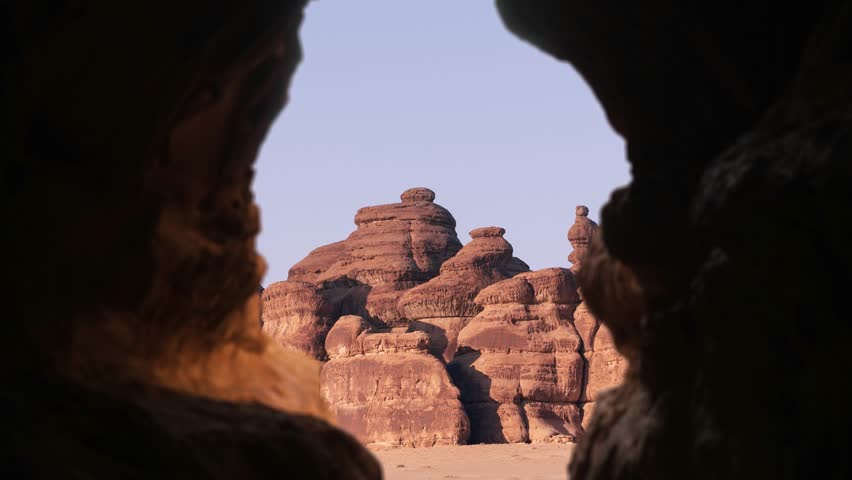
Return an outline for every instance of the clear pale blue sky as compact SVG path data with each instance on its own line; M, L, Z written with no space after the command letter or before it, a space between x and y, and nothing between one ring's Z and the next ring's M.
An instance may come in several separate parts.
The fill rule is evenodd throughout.
M504 227L516 253L534 269L569 265L566 258L571 249L565 234L573 222L575 205L588 204L595 219L612 190L630 180L622 141L607 124L601 108L588 87L570 65L561 63L514 37L502 25L492 0L320 0L309 3L302 31L304 58L293 80L289 103L274 125L260 153L254 187L263 218L258 245L269 266L263 285L286 279L288 269L315 247L343 239L354 229L353 216L359 207L399 201L402 190L423 185L436 191L436 202L450 210L456 219L459 238L466 243L473 228L495 225Z

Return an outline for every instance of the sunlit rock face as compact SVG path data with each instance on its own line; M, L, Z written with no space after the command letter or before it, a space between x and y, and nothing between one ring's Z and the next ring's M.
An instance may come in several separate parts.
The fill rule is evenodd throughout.
M852 271L852 179L849 168L852 108L852 1L813 1L792 6L766 2L617 2L602 10L597 2L496 0L503 19L513 32L559 59L571 62L599 99L613 128L624 137L632 175L630 184L614 191L601 216L603 242L597 250L593 239L578 275L588 309L609 329L616 347L630 360L622 385L598 394L587 433L572 457L570 477L581 480L648 478L767 478L852 477L847 451L852 450L852 389L833 386L827 394L814 394L852 373L852 324L846 285Z
M435 193L426 188L412 188L402 193L400 203L366 207L359 209L355 217L356 230L345 240L318 248L290 269L288 280L306 282L315 285L339 315L351 314L360 315L379 325L393 326L405 323L403 316L397 307L398 301L404 292L438 275L441 265L462 248L455 231L455 220L449 211L434 202Z
M355 217L356 230L345 240L317 248L290 269L288 281L272 284L273 291L264 295L264 320L273 323L263 328L285 348L305 352L323 361L326 357L324 348L325 335L340 315L358 314L377 326L385 327L406 325L407 320L398 307L399 298L408 290L437 276L441 265L462 248L455 231L455 220L447 210L434 202L435 192L426 188L413 188L403 192L399 203L360 208Z
M322 394L345 429L369 443L425 446L462 443L545 442L570 442L579 439L599 393L620 383L627 362L616 352L612 337L584 305L571 269L553 268L530 272L526 264L516 257L501 227L484 227L470 231L471 241L441 265L437 277L403 292L397 306L397 327L388 327L374 319L339 314L349 308L358 294L363 306L370 287L316 284L291 280L271 285L265 292L264 329L275 338L294 349L316 353L319 340L324 341L323 353L329 360L322 369ZM571 231L578 248L587 248L595 237L597 225L587 218L588 209L579 206L577 220ZM406 199L427 202L433 198L429 190L417 189L404 193ZM337 244L315 250L339 252L346 250ZM419 392L414 398L405 393L410 387Z
M459 391L452 383L441 361L430 354L430 338L426 333L401 327L376 331L370 323L357 316L344 316L338 320L327 336L325 346L330 360L323 366L321 378L321 393L331 407L341 426L365 443L414 447L465 444L469 436L469 421L459 399Z
M335 313L333 307L314 285L304 282L290 281L272 283L262 292L262 330L285 349L303 352L315 358L322 359L326 358L324 345L325 337L333 323Z
M589 244L597 233L598 227L597 223L588 218L589 209L585 206L576 206L576 215L574 224L570 227L567 237L573 249L567 260L572 263L572 271L576 272L579 268L580 264L588 249Z
M467 443L470 432L468 416L459 399L459 392L450 379L444 364L455 355L457 333L483 308L474 301L481 289L529 269L525 264L513 256L512 246L503 238L505 231L498 227L486 227L471 231L472 240L440 266L439 275L427 282L404 292L397 308L401 318L394 329L377 328L360 316L345 316L336 322L326 338L325 345L329 358L322 371L322 393L344 428L368 443L413 446L426 446ZM416 190L418 201L432 200L430 191Z
M579 300L573 275L568 269L552 268L521 274L483 289L474 300L482 309L460 332L458 338L459 353L447 367L462 393L462 400L471 420L471 443L509 443L533 441L572 441L582 434L581 413L578 403L583 395L584 381L583 341L572 323L573 313Z
M459 331L483 308L474 301L477 295L483 288L529 269L525 263L513 256L513 247L504 239L505 229L498 227L485 227L472 230L470 234L472 240L455 255L441 266L439 275L428 282L405 292L399 302L399 311L410 321L412 328L427 332L431 338L432 354L448 362L455 356L458 345L456 341Z
M589 309L584 300L577 308L573 317L574 325L583 342L583 354L586 367L583 393L581 397L582 421L584 428L589 426L594 408L594 401L598 398L599 393L617 386L622 383L628 367L627 359L617 351L611 332ZM589 210L586 206L581 205L576 207L575 221L569 229L567 237L573 249L567 260L573 263L571 270L575 273L579 272L592 244L600 234L598 224L588 218ZM579 298L583 300L582 289L578 289ZM612 301L621 302L625 300L615 297Z

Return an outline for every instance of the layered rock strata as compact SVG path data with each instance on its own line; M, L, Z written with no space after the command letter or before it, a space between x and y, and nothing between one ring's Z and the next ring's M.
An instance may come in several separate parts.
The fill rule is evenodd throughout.
M399 302L399 311L411 322L412 328L427 332L431 338L432 353L447 362L452 360L457 348L457 338L459 331L483 308L474 301L477 295L483 288L530 269L524 262L513 256L513 249L510 243L504 239L505 229L498 227L486 227L473 230L469 233L472 240L455 255L441 266L439 275L428 282L404 292Z
M568 255L568 261L572 263L571 270L576 273L580 266L581 260L588 250L589 245L597 233L598 227L597 223L588 218L589 209L585 206L581 205L576 207L575 212L575 221L569 229L567 237L573 248L572 252Z
M356 230L345 240L317 248L290 269L288 280L315 284L341 315L356 314L378 323L393 327L403 320L397 308L398 300L405 291L436 276L442 264L462 248L455 231L455 220L449 211L434 202L435 193L427 188L412 188L402 193L400 203L366 207L359 209L355 217Z
M268 292L263 298L270 312L263 317L276 325L264 328L285 348L306 352L318 359L325 359L324 343L326 334L338 317L351 314L358 315L379 326L386 327L406 324L405 320L397 305L404 292L438 275L441 265L462 248L455 231L455 220L446 209L434 203L435 193L427 188L413 188L403 192L399 203L360 208L355 217L356 230L345 240L317 248L290 269L288 280L274 284L274 292Z
M584 367L581 338L572 323L572 316L579 299L573 275L568 269L552 268L521 274L483 289L474 300L482 309L458 335L459 353L447 367L459 388L470 419L472 443L509 443L533 441L572 441L582 433L580 409L578 405L583 393Z
M306 282L286 281L272 283L262 293L262 330L286 349L304 352L315 358L326 359L324 343L325 337L334 321L334 308L315 286Z
M583 344L584 359L586 363L586 371L581 400L583 411L583 426L588 427L594 409L594 402L602 391L615 387L623 381L627 368L627 360L616 350L612 335L607 326L603 325L589 310L584 300L574 313L574 325L581 337ZM589 247L599 234L597 224L588 218L589 208L581 205L576 207L575 223L569 228L568 239L574 249L567 259L573 263L571 270L576 273L580 271L583 259L588 255ZM577 289L581 299L583 299L582 289Z
M470 423L459 399L459 391L452 383L442 363L430 353L430 336L423 332L411 331L406 326L377 331L369 322L358 316L344 316L338 320L327 336L325 346L330 360L323 367L321 377L321 393L329 404L342 427L365 443L415 447L463 444L468 441Z

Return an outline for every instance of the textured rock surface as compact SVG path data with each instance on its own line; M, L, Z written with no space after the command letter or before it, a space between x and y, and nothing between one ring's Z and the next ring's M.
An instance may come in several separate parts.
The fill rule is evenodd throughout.
M483 308L460 333L458 339L460 353L447 367L461 391L461 397L471 419L471 443L494 443L574 439L581 434L581 412L577 405L581 398L584 378L584 361L581 355L582 341L571 321L573 312L579 300L573 274L567 269L552 268L521 274L483 289L474 300Z
M613 342L611 334L605 325L601 325L594 340L597 350L585 354L588 361L588 378L585 393L585 399L593 403L598 397L600 392L620 385L623 381L627 371L628 363L624 356L617 351Z
M470 231L471 241L454 256L441 266L439 275L426 283L411 289L400 298L399 309L406 318L411 320L414 328L427 332L432 338L432 353L446 361L451 360L457 349L457 335L470 319L482 309L474 300L482 288L530 269L525 263L513 256L513 247L504 239L505 229L498 227L484 227Z
M303 352L319 359L325 359L325 337L333 323L333 308L326 298L311 284L304 282L287 281L270 284L262 294L262 330L286 349Z
M330 360L323 366L321 380L323 397L327 400L342 427L366 443L421 447L465 443L469 435L469 421L459 399L459 391L451 382L443 364L429 353L431 341L426 333L402 327L377 332L367 321L357 316L343 316L334 326L327 336L326 347Z
M585 206L576 206L576 214L575 221L568 231L567 237L573 249L567 260L572 263L572 271L576 271L586 253L588 246L596 234L598 226L595 222L588 218L589 209Z
M2 338L10 340L0 352L0 422L15 435L4 435L0 478L257 478L285 476L325 479L379 479L382 473L372 456L348 436L322 420L301 414L325 415L318 389L318 365L304 356L285 352L260 331L258 286L265 267L254 246L260 220L251 189L254 157L272 121L286 101L289 79L302 55L297 33L305 1L235 2L219 0L50 2L0 1L0 48L5 67L0 70L0 205L6 234L0 236L0 250L6 252Z
M4 398L21 396L3 411L3 424L12 427L9 476L150 476L148 469L209 478L296 472L310 478L341 478L323 458L355 459L357 447L312 457L330 438L294 425L292 412L248 418L234 412L236 391L248 402L274 384L280 401L291 391L287 375L239 377L243 359L273 350L256 332L258 308L251 302L264 267L253 249L259 219L251 197L251 162L272 118L286 99L286 84L301 54L295 34L303 2L127 1L52 2L10 1L0 3L3 58L1 187L5 234L0 249L7 254L3 332L2 367L37 383L29 388L5 382ZM615 2L602 9L598 2L497 0L508 27L560 58L572 62L600 99L614 128L624 135L634 178L629 186L615 192L603 215L605 244L594 268L581 271L589 306L609 328L620 350L634 358L623 386L601 395L585 441L579 446L570 471L574 479L681 478L775 478L850 477L851 391L843 381L852 369L852 329L846 285L852 272L850 192L850 1L799 2ZM606 296L624 287L610 281L623 273L635 281L642 309L620 308ZM93 385L112 402L104 407L32 372L70 376L72 386ZM156 398L140 410L127 384L166 386L174 401ZM199 418L197 395L228 398L220 412ZM263 434L288 431L273 452ZM199 469L181 469L186 459L199 460ZM209 432L226 439L213 449Z
M340 314L356 314L392 326L404 320L397 308L398 300L405 291L436 276L442 264L462 248L455 231L455 220L447 210L433 202L436 194L427 188L413 188L402 193L400 203L360 208L355 217L356 230L346 240L318 248L290 269L288 280L309 282L321 287L329 301L338 308Z
M571 62L599 98L613 127L624 136L633 181L615 192L601 214L604 243L596 255L590 250L578 275L590 310L609 328L620 351L631 359L624 384L599 397L584 441L578 445L570 469L571 479L696 478L850 478L852 469L846 453L852 449L852 391L844 381L852 371L852 324L845 286L852 271L852 194L849 162L852 139L852 1L816 1L789 6L764 2L615 2L602 9L596 2L497 0L508 28L557 57ZM830 393L814 394L830 384Z
M583 407L583 425L588 427L594 408L594 403L600 392L617 386L622 383L628 367L627 359L618 352L608 327L600 322L588 308L584 301L577 308L573 316L573 323L583 342L583 354L586 365L585 379L581 399ZM598 225L588 217L589 209L584 206L577 206L575 223L569 228L568 238L573 250L567 259L573 263L571 270L576 273L580 271L583 261L587 256L593 243L600 243ZM615 295L613 302L625 301ZM578 293L582 300L582 289L578 289Z

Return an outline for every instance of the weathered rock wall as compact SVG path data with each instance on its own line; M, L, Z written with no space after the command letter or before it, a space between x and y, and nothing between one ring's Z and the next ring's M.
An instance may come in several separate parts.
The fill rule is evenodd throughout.
M314 285L305 282L291 281L271 283L261 294L262 304L262 330L287 350L303 352L317 359L326 359L324 344L326 335L336 319L335 310L331 304Z
M257 288L265 267L254 246L260 220L251 190L254 157L271 123L286 101L290 78L302 55L297 34L305 0L234 2L220 0L41 2L13 0L0 2L0 104L0 204L4 225L0 250L6 251L0 371L0 422L15 435L4 435L0 478L259 478L286 473L298 478L379 479L383 473L374 458L350 436L330 425L318 389L318 363L282 350L258 329L259 299Z
M458 347L457 338L459 331L483 308L474 302L477 295L483 288L530 269L524 262L513 256L513 247L504 239L505 229L498 227L485 227L472 230L470 234L472 240L441 266L439 275L423 285L408 290L400 299L398 308L404 317L410 321L413 328L429 333L432 341L433 354L447 362L453 359Z
M624 384L596 400L595 415L571 462L571 479L688 478L847 478L852 472L845 453L852 448L852 389L842 382L852 371L852 323L843 286L852 271L849 245L852 240L852 176L849 169L852 116L852 1L832 0L795 4L756 2L611 2L604 8L597 2L496 0L508 28L558 58L572 63L598 96L614 129L624 136L633 178L629 185L614 192L602 215L602 241L592 241L579 277L588 307L609 328L617 348L630 360Z
M318 248L290 269L288 280L308 282L317 286L342 315L349 314L360 315L379 324L394 326L404 321L397 307L399 299L405 291L438 275L441 265L462 248L455 231L455 220L448 210L434 203L435 193L427 188L412 188L402 193L400 203L366 207L359 209L355 217L356 230L346 240Z
M585 376L581 400L583 428L587 428L592 421L595 403L601 393L621 384L628 368L628 359L617 350L610 330L590 311L586 302L582 301L577 308L573 317L574 324L583 342L583 354L585 365ZM575 273L579 273L593 243L599 241L599 226L588 217L589 209L582 205L575 208L576 215L574 224L570 227L567 235L573 249L568 258L573 264L571 270ZM628 303L631 300L613 296L609 302L617 304ZM578 288L578 296L583 300L582 288Z
M515 257L501 227L485 227L470 231L472 241L441 265L437 277L403 292L396 307L397 328L388 329L357 316L341 316L347 309L339 299L366 299L372 288L347 278L313 284L293 280L271 284L265 291L264 330L289 349L308 352L318 358L327 358L321 342L335 350L326 352L330 360L323 368L323 394L346 429L368 443L417 446L442 444L546 441L573 442L582 436L599 393L620 383L628 362L616 351L612 335L585 307L571 270L555 268L529 272L527 265ZM589 219L587 207L578 207L576 221L568 233L575 250L570 257L577 271L599 228ZM319 262L329 250L339 256L345 248L334 245L317 249ZM428 189L413 189L406 194L421 193L430 201L434 197ZM319 266L313 273L317 278L331 276ZM409 387L418 392L416 401L407 396ZM350 272L358 272L357 266L345 263ZM461 389L461 406L455 384ZM339 319L343 323L329 330Z
M339 319L327 336L326 347L330 360L323 366L321 378L321 391L342 427L366 443L414 447L465 444L469 435L469 421L459 399L458 389L453 385L442 363L429 353L430 339L426 333L400 327L387 331L375 331L369 323L357 316L345 316Z
M510 443L534 441L572 441L581 435L581 411L578 405L583 393L584 381L584 360L582 356L582 342L572 323L572 314L579 300L573 276L568 269L553 268L521 274L483 289L476 298L476 303L483 308L458 335L459 353L448 366L453 379L462 391L462 399L471 419L471 443Z

